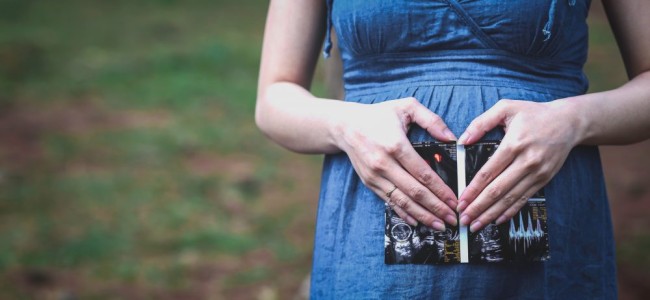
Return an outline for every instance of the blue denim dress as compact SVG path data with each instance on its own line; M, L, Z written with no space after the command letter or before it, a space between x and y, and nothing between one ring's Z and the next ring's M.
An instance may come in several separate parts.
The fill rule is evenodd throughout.
M587 56L588 33L586 22L590 0L519 0L513 1L477 0L328 0L328 24L335 28L344 65L345 100L368 104L412 96L443 118L454 133L459 136L472 120L503 98L544 102L585 93L589 85L582 69ZM311 294L314 299L615 299L617 294L612 228L599 155L597 147L580 146L573 149L562 168L546 187L550 257L547 262L519 264L508 263L437 265L385 265L384 260L384 202L361 182L345 153L326 156L323 169L314 248ZM409 132L410 141L425 141L433 139L420 128ZM503 133L496 129L484 139L500 138ZM325 46L326 56L331 46L328 35Z

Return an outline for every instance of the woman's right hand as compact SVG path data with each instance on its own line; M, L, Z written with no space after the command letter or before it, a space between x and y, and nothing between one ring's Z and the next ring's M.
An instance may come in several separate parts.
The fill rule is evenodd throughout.
M455 226L457 221L454 209L457 204L457 198L453 192L431 168L427 162L415 151L406 135L410 123L415 123L424 129L436 139L444 141L452 141L456 139L442 119L413 98L405 98L374 104L360 104L352 106L350 110L340 115L335 124L336 142L339 148L347 153L353 166L363 183L391 206L399 216L410 224L415 225L420 222L437 230L445 230L445 222Z

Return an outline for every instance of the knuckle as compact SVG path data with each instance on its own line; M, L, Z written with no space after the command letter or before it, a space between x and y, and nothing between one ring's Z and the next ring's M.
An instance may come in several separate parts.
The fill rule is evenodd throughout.
M500 105L498 106L503 107L513 104L514 101L510 99L506 98L499 100L496 105Z
M504 204L507 206L512 206L519 198L511 194L507 194L503 199Z
M517 139L515 142L511 143L510 144L510 145L506 147L507 150L511 150L509 152L512 154L519 153L523 151L526 146L525 147L525 143L520 139Z
M490 187L486 190L487 196L494 199L495 198L499 198L501 195L502 194L501 189L500 187L494 186L495 187Z
M375 183L378 181L379 177L373 173L369 174L367 174L363 176L360 176L360 179L366 183Z
M533 155L528 158L528 166L533 168L537 168L541 166L543 163L543 158L541 155L535 154L537 155Z
M417 186L413 186L408 189L409 192L407 193L415 200L422 200L425 196L425 191L421 188Z
M402 145L399 143L390 143L384 146L383 147L385 152L390 155L393 156L395 156L401 153L402 149Z
M419 172L417 178L420 182L426 185L428 185L432 183L433 179L433 175L431 172L427 171L421 171L423 172Z
M418 100L414 97L409 97L405 99L407 100L406 101L409 105L414 106L418 105L419 104Z
M553 172L551 168L547 166L543 167L539 170L539 172L540 180L543 182L547 182L551 180L553 176Z
M528 160L524 162L523 166L523 170L527 172L528 173L530 173L536 170L538 166L535 162L531 160Z
M440 215L444 210L445 206L440 202L435 202L430 208L431 212L436 215Z
M367 163L370 170L374 172L379 172L383 171L386 165L387 161L387 160L384 156L380 155L373 155L368 158L368 163Z
M495 110L500 110L507 106L507 99L502 99L498 101L497 101L495 105L491 108Z
M407 111L411 111L416 108L417 104L419 104L419 102L413 97L403 98L403 105L402 109L406 110Z
M409 201L406 197L400 196L399 197L395 197L394 202L396 205L397 206L402 209L407 210L407 209L409 205Z
M490 171L486 170L480 170L476 175L481 181L488 182L492 179L492 175Z
M525 196L527 195L523 195L518 198L517 199L516 204L518 204L522 206L527 202L529 197Z
M378 181L378 177L374 175L362 175L364 176L359 176L359 178L365 186L370 187L378 187L377 182Z

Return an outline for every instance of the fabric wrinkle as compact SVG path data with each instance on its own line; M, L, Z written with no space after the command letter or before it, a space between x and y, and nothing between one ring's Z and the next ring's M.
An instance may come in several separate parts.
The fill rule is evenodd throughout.
M545 37L544 42L548 41L551 37L552 33L551 31L555 18L557 0L551 0L551 2L548 13L548 20L545 25L542 31Z
M587 33L586 18L590 1L506 1L488 0L483 2L448 0L327 0L328 27L337 33L344 69L345 101L372 104L412 96L444 120L455 135L459 136L471 121L503 99L524 100L542 103L586 93L588 84L583 68L587 55ZM615 257L610 213L597 146L580 146L571 151L563 166L545 188L551 260L538 264L442 265L385 265L384 260L384 201L362 183L345 152L325 156L314 243L311 295L313 299L370 299L385 298L430 299L581 299L590 294L603 299L616 299ZM409 141L434 140L425 130L414 125L408 131ZM486 140L504 137L501 129L488 133ZM324 54L331 49L326 36ZM587 277L585 270L597 275Z

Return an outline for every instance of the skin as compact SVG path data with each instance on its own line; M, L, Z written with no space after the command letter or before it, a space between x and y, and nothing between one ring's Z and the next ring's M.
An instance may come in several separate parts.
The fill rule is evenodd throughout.
M470 231L477 231L495 219L498 225L512 218L533 194L544 186L559 170L573 147L580 145L627 144L650 138L650 19L646 18L650 10L650 1L623 1L609 0L603 2L622 53L630 81L617 89L567 98L541 104L523 101L503 100L473 121L459 139L459 143L470 144L477 141L489 130L497 126L503 126L506 134L499 148L461 195L457 209L460 213L461 224L470 225Z
M603 0L631 80L626 84L614 90L561 99L546 103L509 100L502 100L471 123L458 142L471 145L494 127L503 126L506 133L499 148L458 199L414 150L405 136L409 125L415 122L438 140L451 141L456 139L441 119L413 98L397 99L376 104L364 104L317 98L308 92L324 35L326 11L323 1L274 0L270 3L264 38L255 119L258 126L267 136L279 144L295 152L324 154L346 152L362 182L382 199L388 202L403 219L414 226L418 221L441 231L446 224L456 225L455 210L461 211L461 223L469 225L473 232L493 221L503 222L513 216L533 193L545 185L559 170L572 148L578 145L624 144L638 142L650 137L650 18L650 0ZM389 198L386 193L394 189Z

